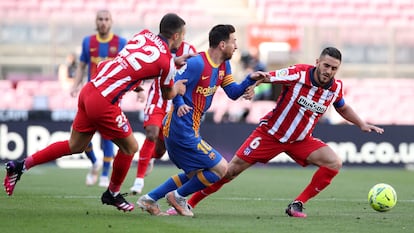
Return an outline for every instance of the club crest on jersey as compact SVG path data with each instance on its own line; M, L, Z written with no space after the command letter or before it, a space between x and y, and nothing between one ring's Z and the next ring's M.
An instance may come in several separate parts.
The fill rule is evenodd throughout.
M210 152L209 155L208 155L211 160L214 160L216 158L216 154L214 152Z
M218 77L220 81L221 80L224 78L225 72L224 70L220 70L219 73Z
M322 114L326 111L327 107L310 99L303 96L300 96L297 101L297 103L306 109L316 113Z
M110 53L113 54L117 54L118 52L118 48L115 46L111 46L109 49Z
M243 152L243 155L247 156L251 153L252 149L250 147L246 147Z
M125 132L128 132L129 131L129 127L128 124L126 124L122 126L122 130Z

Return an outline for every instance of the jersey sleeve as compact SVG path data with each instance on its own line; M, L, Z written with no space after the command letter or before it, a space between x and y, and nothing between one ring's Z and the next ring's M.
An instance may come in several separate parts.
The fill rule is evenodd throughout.
M90 63L90 59L89 46L90 37L85 37L82 42L82 47L80 57L80 61L86 64L88 64Z
M295 66L291 66L287 68L278 69L280 70L270 71L269 73L271 77L270 78L271 83L286 84L293 82L296 82L300 77L300 71L302 71Z

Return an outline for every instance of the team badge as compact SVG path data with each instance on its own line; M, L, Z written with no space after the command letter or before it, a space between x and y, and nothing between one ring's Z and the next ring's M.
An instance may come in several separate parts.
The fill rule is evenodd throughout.
M213 152L212 152L208 155L211 160L214 160L216 158L216 154Z
M219 73L219 80L222 80L224 77L225 71L224 70L220 70Z
M113 54L117 54L118 52L118 48L115 46L111 46L109 49L110 53Z

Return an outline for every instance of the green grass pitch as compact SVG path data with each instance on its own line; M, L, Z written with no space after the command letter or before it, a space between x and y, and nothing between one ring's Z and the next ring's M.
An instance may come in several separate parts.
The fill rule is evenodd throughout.
M7 233L13 232L22 233L88 232L99 233L109 232L136 233L153 232L180 233L235 232L239 233L266 232L292 232L296 233L307 232L326 233L339 232L394 232L414 232L413 210L414 202L413 172L401 169L351 168L344 167L328 188L304 206L309 218L301 219L287 217L284 212L287 205L308 183L315 168L257 166L248 170L218 192L201 202L194 211L195 218L176 216L155 217L137 208L132 212L126 213L117 211L114 207L100 204L100 196L104 189L99 187L85 187L84 180L87 169L63 169L48 165L42 165L31 170L24 175L17 185L13 196L9 197L4 192L0 193L0 231ZM368 206L367 195L369 190L375 183L388 183L394 187L398 196L398 203L391 211L383 213L376 212ZM147 177L144 193L158 185L171 175L180 171L172 166L156 166L153 172ZM132 167L123 187L125 193L133 182L136 167ZM159 202L163 211L168 208L164 198ZM127 196L128 201L135 203L138 196ZM3 165L1 174L3 179L5 172Z

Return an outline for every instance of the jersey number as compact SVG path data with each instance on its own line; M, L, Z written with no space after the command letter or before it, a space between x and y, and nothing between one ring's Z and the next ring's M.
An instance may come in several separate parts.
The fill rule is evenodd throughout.
M120 53L121 56L125 57L125 58L131 66L136 71L140 70L142 67L139 61L142 61L146 63L152 63L157 60L160 56L160 52L157 47L149 45L146 45L146 38L142 35L137 35L131 40L137 43L131 44L127 44L123 50ZM141 47L144 52L137 51L135 50L140 49ZM128 51L130 50L134 51L131 53Z

